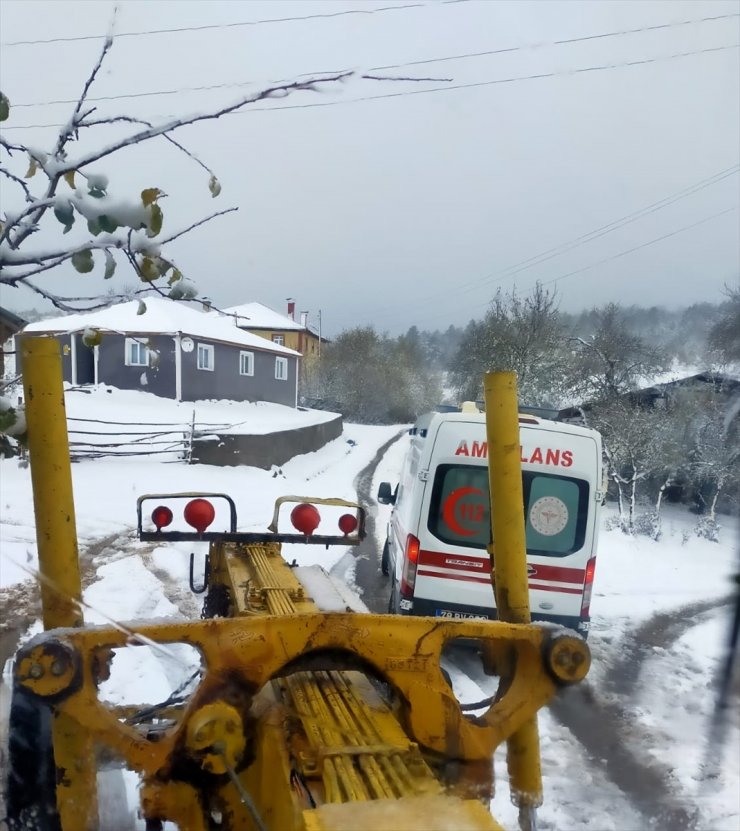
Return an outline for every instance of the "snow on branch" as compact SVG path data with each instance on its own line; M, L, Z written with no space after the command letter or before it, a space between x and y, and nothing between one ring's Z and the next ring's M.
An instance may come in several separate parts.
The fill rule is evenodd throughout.
M16 185L23 204L0 215L0 285L24 285L67 312L84 298L62 297L29 279L48 274L68 262L83 275L102 265L102 277L111 278L117 266L116 252L127 262L146 287L176 298L195 297L197 289L162 251L163 247L218 217L238 210L235 206L206 216L165 237L160 237L164 215L159 200L166 195L157 187L145 188L138 196L123 198L110 195L107 177L87 171L90 166L128 147L161 137L203 169L209 176L208 187L212 197L220 195L221 185L212 169L171 135L185 126L219 118L265 100L281 99L300 91L318 92L327 85L341 83L353 76L370 80L425 80L392 78L343 71L292 81L276 82L214 111L183 116L158 125L126 114L93 117L97 108L88 105L88 96L115 41L108 35L83 87L71 114L59 132L53 150L48 152L29 145L12 143L0 137L0 145L10 162L0 156L0 173ZM74 158L70 150L81 129L127 123L137 128L130 134ZM55 234L56 242L28 251L28 237L42 230L46 239ZM10 100L0 92L0 121L7 120L12 109ZM18 163L17 155L23 156L29 165L23 178L9 168L11 162ZM68 241L65 236L77 224L76 233ZM35 182L43 182L40 192L34 193ZM87 225L87 234L78 234L83 223ZM51 217L63 227L56 228Z
M309 79L273 85L253 94L241 98L236 102L210 113L197 114L179 118L158 126L153 126L83 156L62 166L62 173L82 168L133 144L139 144L150 139L167 134L185 126L208 120L215 120L255 103L268 99L283 98L294 92L301 91L317 91L320 85L347 80L356 73L348 71ZM97 119L98 124L110 123L108 118ZM78 127L86 126L83 120L79 122Z

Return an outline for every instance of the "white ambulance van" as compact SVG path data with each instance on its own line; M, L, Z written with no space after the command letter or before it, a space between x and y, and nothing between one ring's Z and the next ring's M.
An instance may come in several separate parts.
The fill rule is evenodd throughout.
M381 483L377 500L393 506L382 562L383 572L391 575L392 585L389 611L396 613L447 617L496 619L496 612L487 549L491 533L485 414L477 412L435 413L422 416L411 430L411 442L396 490L387 482ZM603 499L601 438L597 431L527 415L519 415L531 619L555 622L586 634L589 626L589 610L595 566L600 507Z

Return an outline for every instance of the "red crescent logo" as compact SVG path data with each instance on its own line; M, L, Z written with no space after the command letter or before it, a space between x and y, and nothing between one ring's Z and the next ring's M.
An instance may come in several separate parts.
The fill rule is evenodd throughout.
M451 492L444 502L442 510L442 516L445 523L450 529L454 533L461 536L471 536L476 534L477 530L470 530L460 525L455 518L455 510L459 502L466 496L473 494L483 496L483 492L481 489L472 487L461 487Z

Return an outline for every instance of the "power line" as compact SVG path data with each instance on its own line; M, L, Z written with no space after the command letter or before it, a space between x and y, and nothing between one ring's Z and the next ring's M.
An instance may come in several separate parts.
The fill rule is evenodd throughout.
M734 165L666 197L568 241L507 267L494 272L481 279L456 285L456 296L464 295L481 288L497 279L510 278L524 271L530 269L632 223L738 173L740 169L740 165ZM435 302L441 297L448 295L447 290L426 296L417 302L417 306L423 306ZM383 312L396 306L389 305L369 311Z
M441 92L445 92L526 81L537 80L638 66L703 54L717 52L740 47L740 43L726 45L643 59L551 72L473 82L421 89L408 90L394 93L384 93L348 99L301 104L254 107L225 113L224 116L242 115L250 113L337 106L386 99ZM13 130L51 128L61 128L63 123L48 123L44 124L19 125L3 127L2 130ZM175 117L171 115L164 119Z
M740 206L735 206L711 215L691 224L687 225L634 247L598 261L582 268L566 273L547 281L540 281L542 286L550 285L572 276L582 273L625 256L674 236L692 229L727 214L737 211ZM415 319L416 324L449 316L450 312L449 308L444 312L423 318ZM408 318L408 308L405 314Z
M372 9L352 9L327 13L316 13L308 15L277 18L270 18L251 21L243 21L221 24L216 24L123 32L115 34L113 39L128 37L146 36L187 32L236 28L299 21L334 18L351 15L366 15L417 8L422 8L441 5L471 2L473 0L437 0L431 3L416 3L401 5L380 7ZM7 42L0 44L5 47L22 46L66 42L97 40L107 36L105 33L94 35L77 36Z
M732 207L711 215L693 223L621 252L579 269L564 274L550 280L542 282L542 285L550 285L564 279L584 272L632 253L696 227L719 217L738 210L739 206Z
M474 59L529 50L580 43L586 41L625 36L643 32L666 29L694 24L698 25L704 23L740 17L740 12L726 15L672 22L637 28L597 33L547 42L531 43L489 50L430 58L388 65L370 67L364 71L373 72L461 60ZM254 81L247 82L234 82L177 88L166 90L93 97L86 98L90 102L95 102L179 94L185 92L199 92L230 88L239 88L252 85ZM77 103L77 98L13 104L14 109ZM351 71L350 67L340 70L326 70L302 73L293 77L298 78L316 75ZM291 78L265 82L270 84L287 82Z

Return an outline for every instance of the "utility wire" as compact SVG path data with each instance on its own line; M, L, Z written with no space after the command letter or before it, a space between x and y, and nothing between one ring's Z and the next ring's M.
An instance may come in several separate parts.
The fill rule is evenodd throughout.
M583 273L606 263L610 262L674 236L699 226L724 215L737 211L740 206L734 206L704 218L696 222L685 226L636 246L603 259L582 268L566 273L547 281L539 281L542 286L550 285L577 274ZM449 316L452 310L448 307L444 312L414 320L416 324ZM405 315L408 317L408 308Z
M631 35L636 33L683 26L740 17L739 13L706 18L673 22L633 29L619 30L545 42L530 43L496 49L430 58L394 64L371 67L364 71L373 72L454 61L473 59L517 52L578 43L586 41ZM177 88L173 89L95 97L87 97L86 101L93 102L159 96L165 96L188 92L198 92L232 88L239 88L252 85L254 81L233 82ZM14 109L31 107L78 103L76 98L41 102L13 103ZM289 79L270 80L264 83L282 83L299 78L325 74L337 74L341 72L350 72L351 67L340 70L326 70L298 74Z
M637 60L578 68L567 70L496 79L421 89L409 90L393 93L384 93L347 99L299 104L256 107L225 113L223 117L228 116L250 114L255 112L289 110L347 105L369 101L475 88L526 81L537 80L631 67L731 49L740 48L740 43L727 45ZM50 128L62 128L63 123L47 123L41 124L20 125L3 127L2 130L14 130ZM171 115L163 118L175 118Z
M366 15L417 8L425 8L442 5L472 2L472 0L437 0L431 3L416 3L401 5L380 7L372 9L352 9L327 13L316 13L308 15L234 22L231 23L157 29L118 33L114 35L114 39L129 37L134 37L211 30L227 29L299 21L334 18L351 15ZM23 46L64 42L73 42L95 40L108 36L104 34L15 41L0 44L5 47Z
M685 226L636 246L603 259L584 267L561 275L555 278L540 283L543 285L550 285L577 274L583 273L598 266L615 260L669 238L689 230L724 215L737 211L740 206L735 206L711 215L691 224Z
M497 279L509 278L610 233L690 196L739 172L740 164L718 172L660 200L600 227L512 265L494 272L481 279L460 284L456 288L456 296L470 293ZM417 302L417 307L434 303L441 297L449 295L446 290L425 297ZM392 304L369 311L381 312L398 307Z

